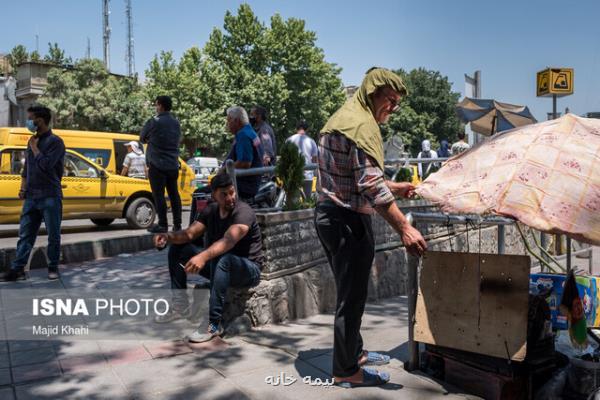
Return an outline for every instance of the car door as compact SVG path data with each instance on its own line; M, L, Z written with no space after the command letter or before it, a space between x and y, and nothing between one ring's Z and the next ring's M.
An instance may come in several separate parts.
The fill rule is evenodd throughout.
M18 195L21 185L21 174L26 158L25 153L26 149L24 148L3 148L0 154L0 186L2 189L0 192L0 223L18 222L22 207L23 200L19 199Z
M68 214L70 218L80 218L102 217L106 212L107 205L114 202L114 196L111 196L109 192L108 180L102 177L106 175L104 171L90 162L84 157L73 151L67 150L65 157L63 178L61 184L63 191L63 214Z

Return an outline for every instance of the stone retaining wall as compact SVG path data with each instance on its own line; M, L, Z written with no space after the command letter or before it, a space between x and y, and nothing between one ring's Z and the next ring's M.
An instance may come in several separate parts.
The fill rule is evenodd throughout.
M336 293L333 277L317 236L313 221L313 209L290 212L262 214L257 215L263 236L263 247L266 259L260 284L254 288L230 291L225 317L230 323L230 331L240 331L252 326L284 322L334 310ZM372 218L377 247L369 284L368 301L406 294L407 276L407 257L398 235L380 216L376 215ZM429 225L418 224L417 227L426 238L430 250L493 253L497 253L497 226L477 229L460 225L451 226ZM514 226L506 226L505 231L505 252L509 254L525 254L525 250L518 232ZM425 202L421 201L399 203L403 213L437 211Z

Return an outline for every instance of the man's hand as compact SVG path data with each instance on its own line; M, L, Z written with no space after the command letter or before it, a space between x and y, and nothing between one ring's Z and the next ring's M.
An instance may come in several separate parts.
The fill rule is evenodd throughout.
M39 152L40 152L38 147L39 137L38 139L35 135L31 137L28 142L28 146L30 147L34 154L35 155L39 154Z
M427 249L427 245L424 239L418 230L412 226L408 224L406 224L403 229L401 236L402 241L408 253L415 256L422 256Z
M263 165L269 165L270 163L271 158L267 155L264 155L263 158Z
M410 198L414 197L415 186L408 182L391 182L388 186L392 192L393 196L404 198Z
M154 244L157 249L162 249L167 246L168 240L168 235L165 233L161 233L154 235L153 240Z
M200 272L204 267L206 263L203 253L201 253L191 258L185 265L185 271L188 273L192 274L196 274Z

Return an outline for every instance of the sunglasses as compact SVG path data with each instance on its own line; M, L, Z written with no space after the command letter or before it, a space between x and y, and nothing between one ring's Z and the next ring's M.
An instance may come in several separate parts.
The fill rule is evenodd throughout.
M395 98L391 97L386 97L387 101L389 102L393 112L397 111L399 108L399 103L400 99L396 100Z

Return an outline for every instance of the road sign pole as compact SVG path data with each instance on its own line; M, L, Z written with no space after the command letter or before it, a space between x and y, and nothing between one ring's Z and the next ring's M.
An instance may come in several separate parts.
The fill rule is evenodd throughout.
M557 255L561 255L562 253L562 236L559 234L555 234L555 254ZM552 98L553 104L553 119L557 119L557 95L553 94Z

